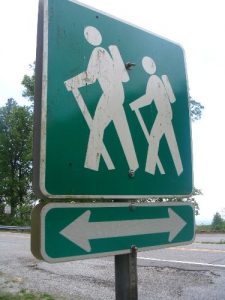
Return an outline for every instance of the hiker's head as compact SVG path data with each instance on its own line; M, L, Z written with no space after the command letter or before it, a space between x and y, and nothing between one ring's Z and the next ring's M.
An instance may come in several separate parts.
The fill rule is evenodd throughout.
M151 75L155 73L156 71L156 65L154 61L151 57L145 56L142 60L142 65L144 69L147 73Z
M87 26L84 30L84 35L86 39L88 42L89 43L94 46L98 46L100 45L102 41L102 37L100 32L95 27L91 26Z

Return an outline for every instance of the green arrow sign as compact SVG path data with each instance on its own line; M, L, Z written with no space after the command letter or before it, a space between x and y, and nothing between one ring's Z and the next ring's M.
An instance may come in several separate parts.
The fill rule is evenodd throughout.
M32 247L32 251L35 256L43 259L49 262L54 262L65 261L125 253L129 253L133 245L137 246L139 251L155 248L160 248L184 244L191 243L194 237L194 210L192 205L186 204L175 204L171 203L161 204L131 204L127 203L115 204L110 203L106 204L82 205L78 204L52 203L41 208L40 213L40 244ZM37 238L37 233L32 234L32 244L35 245ZM32 227L36 231L37 225Z
M151 195L189 195L192 191L192 165L190 124L187 85L184 54L181 46L167 40L69 0L40 0L40 6L36 70L35 123L34 188L38 196L52 198L104 198L115 199L147 197Z

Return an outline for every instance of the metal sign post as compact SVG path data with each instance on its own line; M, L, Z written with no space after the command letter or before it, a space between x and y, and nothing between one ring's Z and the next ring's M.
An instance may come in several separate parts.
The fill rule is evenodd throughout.
M115 286L116 300L137 300L138 298L138 286L137 265L137 248L136 246L132 246L130 254L118 255L115 256Z

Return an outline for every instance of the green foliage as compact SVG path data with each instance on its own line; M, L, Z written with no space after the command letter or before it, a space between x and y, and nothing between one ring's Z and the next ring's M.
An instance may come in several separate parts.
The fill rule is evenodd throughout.
M25 290L21 290L20 292L16 294L6 293L1 293L0 291L0 300L53 300L55 299L51 296L45 293L32 293Z
M170 198L162 197L157 197L149 198L146 200L140 200L137 202L187 202L193 204L195 209L195 215L198 215L199 213L199 207L197 201L195 200L195 196L203 194L202 193L200 189L198 189L194 188L192 193L190 196L186 197L168 197Z
M216 213L213 218L212 223L209 225L200 225L196 226L196 232L199 233L206 233L221 232L225 232L225 221L222 217L220 213L216 212ZM219 241L221 242L216 242L219 244L224 244L225 242L224 240Z
M197 225L196 228L196 233L208 233L212 232L211 227L211 225Z
M190 113L191 119L193 122L197 120L200 120L202 115L202 110L203 112L204 107L201 103L195 100L190 97L189 99L190 103Z
M4 213L4 211L0 212L0 224L3 225L25 226L30 226L31 224L31 211L33 207L32 203L29 202L33 202L31 201L25 201L29 203L23 203L18 205L17 206L14 211L14 216Z
M23 97L27 97L30 101L32 101L34 100L35 84L35 63L32 65L30 65L31 70L32 68L33 74L31 76L27 75L24 75L23 79L21 83L24 85L25 89L23 92Z
M216 212L216 213L213 218L211 226L212 230L217 231L225 231L225 221L220 214L221 213Z
M32 113L29 107L23 106L18 106L15 100L9 99L6 105L0 108L0 200L1 206L8 203L11 207L11 217L15 216L19 207L22 207L25 203L28 204L33 196L31 188L32 153Z

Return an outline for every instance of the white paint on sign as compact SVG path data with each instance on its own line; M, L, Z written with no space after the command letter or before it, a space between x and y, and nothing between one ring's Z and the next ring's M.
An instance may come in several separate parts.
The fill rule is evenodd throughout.
M151 104L154 100L157 110L157 115L152 126L149 137L147 139L149 144L147 156L146 163L145 171L153 175L155 174L157 164L159 168L161 173L161 174L165 174L161 163L158 156L160 140L165 135L172 157L178 176L183 172L183 168L181 159L172 123L173 111L172 113L171 103L175 102L175 97L171 86L168 77L165 75L163 75L162 80L159 76L155 75L156 69L156 65L153 59L149 57L143 57L142 63L144 70L150 75L151 75L148 81L145 94L130 104L131 109L135 111L138 118L141 126L146 136L146 130L145 125L143 121L140 117L139 111L141 108Z
M85 211L82 215L77 218L60 232L60 234L87 252L90 252L91 250L90 240L117 237L133 236L137 235L152 234L168 232L169 234L168 242L171 242L185 226L187 223L170 208L168 208L168 218L152 219L126 220L118 221L96 222L90 222L89 219L91 215L91 211L89 210Z
M101 33L96 28L88 25L84 30L84 35L88 43L96 47L93 50L88 63L87 70L66 81L65 84L68 90L72 90L78 103L79 99L77 90L81 87L95 83L97 79L103 92L97 104L93 120L88 122L90 132L84 167L94 170L98 172L100 160L104 147L103 139L105 130L110 123L113 122L130 169L135 171L138 167L138 162L126 116L123 105L124 99L124 92L123 83L128 81L129 77L117 46L113 45L109 46L109 51L100 46L102 39ZM87 119L86 114L89 114L85 105L85 109L81 109L85 119ZM106 164L111 169L113 168L113 164L109 162L110 158L106 159ZM107 157L103 156L104 160Z
M66 89L72 92L88 125L90 131L84 167L92 170L99 171L100 157L102 156L109 170L115 169L114 165L103 141L105 131L109 124L113 122L124 153L130 170L135 171L139 166L132 138L123 104L125 99L123 84L129 81L129 76L126 69L118 48L116 45L111 45L106 49L100 46L102 42L102 36L98 29L92 26L88 26L84 28L84 36L87 42L95 47L92 52L88 63L87 70L65 81ZM130 104L130 108L135 112L148 144L148 149L146 159L145 172L155 175L157 166L161 174L166 173L160 160L159 155L160 140L165 136L175 167L178 177L183 173L183 166L172 122L173 114L171 104L176 101L174 93L167 75L160 77L156 75L156 65L154 61L151 57L145 56L142 60L143 69L150 75L144 95L134 101ZM97 104L93 119L91 116L87 106L78 88L96 83L94 82L98 81L102 90L102 94ZM152 127L150 133L146 126L140 111L141 108L150 105L154 101L157 110L157 114Z

